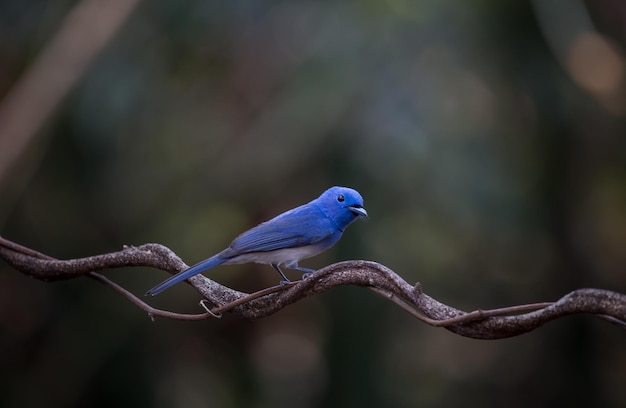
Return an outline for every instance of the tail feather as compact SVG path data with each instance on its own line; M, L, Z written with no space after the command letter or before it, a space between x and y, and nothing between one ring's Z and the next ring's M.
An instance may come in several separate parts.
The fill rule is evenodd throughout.
M180 282L226 262L229 258L221 258L216 255L198 263L189 268L174 275L146 292L146 295L153 296L158 294L170 287Z

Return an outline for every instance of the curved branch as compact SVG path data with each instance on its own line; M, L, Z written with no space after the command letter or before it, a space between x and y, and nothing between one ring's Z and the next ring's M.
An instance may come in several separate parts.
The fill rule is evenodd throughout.
M137 247L131 246L124 247L121 251L84 258L67 260L58 260L0 237L0 257L19 271L34 278L46 281L70 279L85 275L108 286L153 317L162 317L185 320L197 320L220 316L224 312L230 311L247 318L260 318L268 316L295 302L338 286L352 285L365 287L386 298L429 325L443 327L459 335L477 339L497 339L519 335L533 330L557 318L573 314L592 314L606 319L622 327L626 327L626 295L601 289L581 289L571 292L557 301L524 305L488 310L478 310L467 313L442 303L424 293L419 283L414 286L408 283L392 270L376 262L360 260L339 262L320 269L309 278L286 285L269 288L250 294L243 293L224 286L201 275L189 279L189 283L207 299L201 302L207 312L198 314L181 314L153 308L125 289L95 271L112 268L134 266L147 266L173 273L186 269L187 265L170 249L160 244L145 244Z
M173 273L186 269L187 265L170 249L160 244L145 244L137 247L133 246L125 246L121 251L83 258L64 260L59 260L0 237L0 257L17 270L33 278L45 281L54 281L72 279L86 274L92 271L114 268L134 266L145 266L152 267Z
M446 327L449 331L468 337L479 339L497 339L516 336L533 330L551 321L564 316L575 314L590 314L615 319L614 323L626 328L626 295L606 290L585 288L573 291L552 303L547 303L536 311L520 314L492 317L470 323L454 324ZM459 311L439 302L425 294L420 292L416 297L416 307L435 320L448 319L463 315L464 312Z

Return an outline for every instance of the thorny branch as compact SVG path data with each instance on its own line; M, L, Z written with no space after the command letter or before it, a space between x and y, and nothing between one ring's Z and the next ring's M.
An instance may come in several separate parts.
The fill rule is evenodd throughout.
M626 328L626 295L602 289L580 289L567 294L557 301L515 306L489 310L478 310L467 313L437 301L423 292L420 284L411 285L390 269L376 262L359 260L341 262L322 268L309 278L286 285L272 287L250 294L243 293L224 286L201 275L191 278L189 283L206 298L200 303L207 312L196 314L181 314L154 308L135 295L96 271L112 268L134 266L147 266L173 273L186 269L187 265L170 249L160 244L145 244L137 247L131 246L124 247L121 251L84 258L67 260L59 260L0 237L0 257L20 272L39 280L55 281L87 276L109 287L146 312L152 318L161 317L184 320L199 320L219 316L229 311L247 318L259 318L268 316L297 301L338 286L353 285L365 287L388 299L415 317L432 326L443 327L459 335L477 339L497 339L515 336L531 331L554 319L573 314L591 314Z

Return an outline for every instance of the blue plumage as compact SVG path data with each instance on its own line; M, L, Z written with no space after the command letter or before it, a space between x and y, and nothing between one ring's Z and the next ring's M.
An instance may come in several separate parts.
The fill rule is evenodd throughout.
M243 233L233 240L229 247L217 254L171 277L148 291L146 295L155 295L175 284L219 265L253 262L272 265L280 274L284 282L290 282L281 271L280 266L304 271L306 276L314 271L297 265L300 260L314 256L329 248L339 240L348 225L361 216L367 217L367 213L363 206L363 199L357 191L350 188L334 186L330 188L315 200L286 212Z

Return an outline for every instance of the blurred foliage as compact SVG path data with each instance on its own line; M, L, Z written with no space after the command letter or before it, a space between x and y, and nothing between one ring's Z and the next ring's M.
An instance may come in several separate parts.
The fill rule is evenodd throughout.
M427 293L456 307L474 309L550 300L582 286L626 292L626 106L624 72L626 6L618 1L572 2L426 1L152 1L143 2L38 136L39 155L25 155L22 165L34 170L29 180L5 180L0 201L13 204L0 215L1 235L63 259L117 250L124 244L163 242L192 264L220 250L242 230L313 198L330 185L348 185L361 191L371 219L352 225L338 246L304 264L314 268L343 259L372 259L391 267L410 282L421 281ZM243 407L318 406L481 407L626 406L626 339L624 331L588 316L565 318L520 338L491 342L468 340L418 323L399 309L361 288L343 288L302 302L270 318L250 322L232 316L198 323L151 321L128 302L86 278L52 285L28 279L0 264L0 405L5 407L68 406ZM76 2L32 0L0 3L0 97L18 81ZM245 291L276 284L277 274L263 265L225 266L210 272L211 278ZM139 294L166 277L160 271L128 269L107 274ZM183 284L154 299L154 304L179 311L197 311L198 295ZM8 188L11 183L25 183L21 189Z

